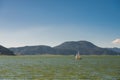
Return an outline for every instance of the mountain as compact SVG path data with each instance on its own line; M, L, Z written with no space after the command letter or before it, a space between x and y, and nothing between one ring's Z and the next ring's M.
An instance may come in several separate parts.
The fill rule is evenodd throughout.
M115 55L120 54L114 51L103 48L101 48L95 45L90 42L86 41L68 41L70 42L65 42L53 48L58 49L62 49L73 50L78 51L81 53L79 54L90 55Z
M28 46L15 48L11 48L9 49L15 52L15 54L22 55L31 55L44 54L62 54L66 55L76 53L71 50L57 49L51 48L53 47L42 45L38 45L40 46Z
M10 50L0 45L0 55L14 55L13 51Z
M54 53L54 49L48 46L41 45L39 46L28 46L15 48L11 48L9 49L15 52L15 54L19 54L26 55L27 54L31 55L35 54L33 55L37 54L41 54Z
M113 51L118 52L120 53L120 48L115 47L113 48L106 48Z
M118 55L119 53L105 48L101 48L97 46L90 42L86 41L67 41L69 42L65 42L57 46L53 47L43 45L35 46L28 46L15 48L11 48L9 49L13 51L17 54L24 55L30 55L45 54L55 54L70 55L75 55L79 50L80 54L85 55Z

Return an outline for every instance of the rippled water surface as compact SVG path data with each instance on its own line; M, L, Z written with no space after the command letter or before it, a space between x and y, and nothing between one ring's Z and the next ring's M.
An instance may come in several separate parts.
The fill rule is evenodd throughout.
M119 80L120 78L120 56L82 56L82 59L80 60L76 60L75 61L74 56L66 56L44 55L39 55L35 56L0 56L0 80Z

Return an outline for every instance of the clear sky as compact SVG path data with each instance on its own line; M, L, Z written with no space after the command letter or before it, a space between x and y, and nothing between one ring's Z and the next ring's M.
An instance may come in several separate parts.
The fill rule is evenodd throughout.
M91 42L98 46L103 47L120 47L120 44L113 44L112 41L116 39L119 40L120 38L120 0L0 0L0 45L2 45L6 47L14 47L30 45L44 45L55 46L61 44L62 42L69 41L73 41L86 40Z

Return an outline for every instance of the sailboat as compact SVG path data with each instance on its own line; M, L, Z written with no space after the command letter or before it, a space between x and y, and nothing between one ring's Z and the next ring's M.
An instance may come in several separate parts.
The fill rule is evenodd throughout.
M81 59L79 51L78 52L75 57L76 60L80 60Z

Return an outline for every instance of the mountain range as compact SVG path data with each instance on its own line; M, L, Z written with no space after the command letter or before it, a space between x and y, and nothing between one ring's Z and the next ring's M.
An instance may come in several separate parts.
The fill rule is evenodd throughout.
M86 41L67 41L69 42L65 42L57 46L53 47L43 45L33 46L28 46L13 48L8 48L16 54L19 55L31 55L46 54L58 54L62 55L60 54L65 55L74 55L79 51L81 55L120 55L120 52L118 52L114 50L106 48L102 48L97 46L90 42Z
M120 53L120 48L115 47L113 48L106 48L113 51L118 52Z

